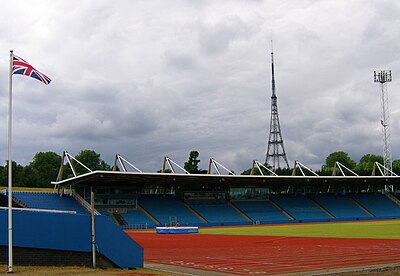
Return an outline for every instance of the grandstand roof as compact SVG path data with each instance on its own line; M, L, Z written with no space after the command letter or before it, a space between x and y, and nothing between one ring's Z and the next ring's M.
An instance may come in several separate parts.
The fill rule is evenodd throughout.
M67 179L52 183L62 186L113 186L137 186L142 187L151 185L166 186L178 186L187 188L206 187L210 189L214 187L263 187L276 188L292 186L293 187L317 187L336 186L353 187L378 186L383 187L386 185L394 185L400 182L400 176L271 176L249 175L227 175L205 174L148 173L105 171L95 171Z

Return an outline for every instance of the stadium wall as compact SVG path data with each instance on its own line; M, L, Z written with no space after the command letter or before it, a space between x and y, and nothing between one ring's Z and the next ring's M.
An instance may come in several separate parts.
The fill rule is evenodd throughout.
M43 249L33 248L29 248L13 247L13 263L17 265L26 266L88 266L88 267L92 266L92 252L84 252L57 250ZM101 254L97 253L96 256L96 266L100 268L114 268L117 266L115 264ZM6 264L8 260L8 246L0 246L0 264Z
M77 265L80 265L82 252L91 255L91 220L89 215L78 215L40 212L18 211L13 211L13 247L20 248L14 252L25 252L20 249L44 249L48 250L48 254L54 254L55 250L63 256L63 252L68 252L76 255ZM143 267L143 248L135 242L115 225L109 218L102 216L96 216L95 219L97 253L108 259L118 267L125 268ZM8 235L7 210L0 210L0 246L8 247ZM36 262L34 256L28 256L32 262L31 265L42 265L42 260ZM7 263L8 258L1 258L0 263ZM48 265L58 265L56 259L52 264L50 261ZM17 261L18 256L14 256ZM51 260L50 255L47 259Z

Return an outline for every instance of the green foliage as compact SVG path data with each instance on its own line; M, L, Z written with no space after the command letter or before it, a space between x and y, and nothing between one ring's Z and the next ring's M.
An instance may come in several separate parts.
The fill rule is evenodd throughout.
M51 182L56 180L61 162L61 157L53 152L37 152L32 161L25 167L13 161L12 163L13 169L12 167L13 178L12 176L13 186L46 187L52 187ZM111 167L104 161L100 159L100 155L91 150L83 150L75 157L84 164L93 170L111 170ZM8 186L8 161L5 166L0 166L0 186ZM63 179L74 176L68 165L64 165L64 172ZM75 162L73 162L78 173L86 173L87 171Z
M335 161L336 162L339 162L349 168L352 169L356 166L356 162L349 157L348 153L342 151L338 151L330 154L326 159L326 166L328 167L332 167L333 169Z
M278 175L291 175L292 173L292 169L290 168L280 168L280 167L276 169L275 172ZM251 175L252 171L252 168L249 168L241 173L241 175ZM261 172L262 170L263 175L272 175L269 171L261 166L260 165ZM259 169L255 166L253 169L253 175L261 175L261 173ZM270 169L271 169L271 166L267 164L264 164L264 166Z
M261 169L263 175L272 175L268 170L261 166L260 166L260 170L259 169L255 166L252 168L250 168L242 172L241 175L261 175L261 172L260 172ZM283 176L284 173L286 173L286 169L279 168L276 170L279 170L279 173L277 173L279 176L281 172ZM262 164L266 167L270 169L271 169L271 166L267 164Z
M199 171L198 167L198 163L201 161L196 159L199 157L199 152L197 151L191 151L189 155L189 157L188 161L184 163L184 169L190 173L198 173Z
M396 161L395 159L392 163L392 166L393 172L397 174L398 175L400 175L400 161L398 158Z
M97 153L93 150L83 150L79 152L79 154L74 157L90 169L94 171L95 170L103 170L107 171L111 170L111 167L107 164L100 158L100 154ZM75 169L76 169L77 174L81 174L89 172L85 169L85 168L79 165L76 165Z
M7 167L5 166L0 166L0 186L5 186L9 185L7 183Z
M30 185L37 187L51 187L50 182L56 180L60 164L60 156L53 152L38 152L34 157L32 162L24 168L24 172L26 179L27 183L31 183Z
M275 171L276 174L279 175L292 175L293 168L282 168L278 167ZM301 173L298 169L298 171L296 171L296 175L301 175ZM303 171L305 172L306 175L307 173L307 171Z
M109 171L111 170L111 166L106 163L105 161L100 158L100 154L97 153L93 150L82 150L74 157L91 170L93 171L98 170ZM77 175L88 173L89 171L77 162L72 159L71 161ZM68 164L64 165L64 170L63 179L68 178L73 176L72 170Z
M365 154L360 160L359 164L356 166L355 171L358 175L364 175L362 176L372 175L373 167L374 169L374 164L377 162L383 165L383 157L381 156L370 154Z
M357 163L349 157L348 153L341 151L331 153L326 159L326 163L321 167L321 175L332 175L335 163L338 162L350 169L352 170L356 167Z
M12 164L12 170L13 174L12 178L13 182L14 183L18 186L27 186L29 185L27 181L26 177L24 173L24 167L20 165L13 161ZM6 169L8 173L8 166L6 166ZM8 181L8 176L6 177L7 181Z
M250 175L252 170L252 168L250 168L246 170L241 173L241 175ZM254 173L255 174L260 175L260 173L257 168L256 170L255 168Z
M24 167L20 165L13 161L12 164L12 170L13 174L12 179L14 187L15 186L28 186L26 177L24 173ZM5 166L1 168L0 173L1 171L1 178L0 176L1 183L0 185L7 186L8 184L8 161L7 161Z

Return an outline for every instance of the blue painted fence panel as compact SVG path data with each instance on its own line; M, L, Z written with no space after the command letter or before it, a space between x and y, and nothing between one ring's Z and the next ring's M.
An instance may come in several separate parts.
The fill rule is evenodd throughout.
M21 211L13 211L13 245L17 247L35 248L72 251L87 252L91 252L91 219L89 215L82 215ZM108 218L104 216L95 216L97 250L121 268L126 268L143 267L143 249ZM4 246L8 246L8 211L4 210L0 210L0 245Z
M117 265L122 268L126 268L143 267L143 248L133 240L114 223L109 217L105 216L95 216L96 236L96 243L98 251L105 255Z
M62 214L22 211L13 211L13 245L19 247L24 247L74 251L87 252L91 252L91 243L90 239L91 235L90 216L86 215L80 215ZM8 211L2 210L0 213L0 245L8 245L8 221L7 217Z

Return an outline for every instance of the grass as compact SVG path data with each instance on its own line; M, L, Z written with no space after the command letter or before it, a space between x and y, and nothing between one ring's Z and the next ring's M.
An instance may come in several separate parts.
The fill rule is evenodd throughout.
M344 222L342 223L317 223L285 225L277 225L238 227L203 228L198 231L202 234L214 234L237 235L251 235L274 236L310 237L323 237L346 238L368 238L391 239L400 239L400 220L385 220L383 221Z
M174 274L172 274L143 268L139 268L134 270L112 269L94 269L86 267L62 267L40 266L13 266L13 270L17 275L26 276L31 276L54 275L60 276L73 275L86 275L107 276L112 275L116 276L131 275L136 276L143 275L161 275L165 276ZM6 274L8 269L6 265L0 265L0 274Z
M45 188L27 187L12 187L12 190L15 191L35 192L52 192L55 190L52 188ZM9 187L4 186L0 186L0 191L7 189Z

